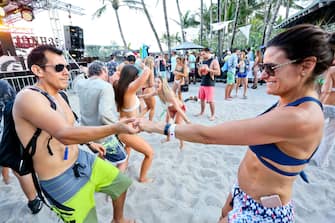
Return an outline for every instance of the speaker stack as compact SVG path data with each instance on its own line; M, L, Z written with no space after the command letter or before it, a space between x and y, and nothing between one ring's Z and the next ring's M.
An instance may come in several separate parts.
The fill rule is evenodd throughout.
M83 57L85 46L84 47L84 42L83 29L77 26L64 26L64 27L65 47L73 58L77 60L79 60Z

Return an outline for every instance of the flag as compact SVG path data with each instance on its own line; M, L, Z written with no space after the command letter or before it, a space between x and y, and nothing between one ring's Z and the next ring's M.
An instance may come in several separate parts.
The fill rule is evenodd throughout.
M231 20L227 21L215 23L213 23L211 24L212 28L212 31L217 31L223 29L224 29L227 34L228 32L228 27L229 23L233 21L234 20Z
M251 23L250 25L247 25L239 28L239 29L242 33L247 39L247 43L249 43L249 36L251 27Z

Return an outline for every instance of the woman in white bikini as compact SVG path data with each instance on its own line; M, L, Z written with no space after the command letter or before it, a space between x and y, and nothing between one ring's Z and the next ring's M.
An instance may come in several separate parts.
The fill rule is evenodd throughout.
M115 91L115 99L117 106L117 108L120 114L120 119L124 118L139 117L139 112L140 102L136 94L136 92L142 88L145 84L150 74L150 70L142 65L141 65L144 69L139 69L132 65L124 65L121 71L119 81L114 85ZM152 147L142 138L137 135L122 134L119 136L127 140L127 145L126 149L129 157L130 153L130 147L137 151L141 153L145 156L141 166L140 174L139 178L139 182L151 182L152 180L147 177L147 173L152 163L153 157L154 155Z
M175 70L174 69L173 73L175 77L173 85L173 92L177 95L180 100L182 100L181 85L183 85L185 82L186 77L187 79L188 74L188 70L187 66L184 62L184 59L177 57L176 62L177 62Z
M157 95L163 104L166 105L166 111L167 109L166 118L166 123L170 123L173 122L176 124L181 124L184 122L188 124L191 123L185 113L186 109L186 107L182 100L181 100L177 97L169 86L166 80L160 76L155 79L155 90L149 94L147 94L139 96L139 97L144 98L149 98L155 96L153 95ZM180 149L182 149L184 145L183 140L180 140ZM167 137L166 141L169 141L170 139L171 138Z

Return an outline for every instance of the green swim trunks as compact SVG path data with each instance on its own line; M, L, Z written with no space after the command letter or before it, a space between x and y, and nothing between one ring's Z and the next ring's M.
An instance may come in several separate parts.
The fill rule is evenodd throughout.
M91 154L81 151L79 157L89 162L83 162L85 167L79 167L80 177L76 177L73 173L73 168L69 169L59 176L50 180L42 182L42 187L48 191L54 192L58 187L60 192L64 193L59 196L57 201L70 208L75 210L68 212L58 209L53 205L53 211L60 215L64 222L87 223L96 223L98 222L96 213L94 196L95 192L101 192L107 194L114 200L118 198L122 193L126 191L131 184L131 179L126 176L110 163L99 158L91 159ZM68 187L76 187L77 183L84 179L88 180L72 196L71 188ZM66 196L66 193L69 193L69 197L64 203L61 196ZM93 166L90 171L89 166ZM64 179L68 179L65 184ZM69 216L65 213L71 214ZM66 184L66 187L62 186Z
M231 72L227 72L227 84L230 85L235 83L235 74Z

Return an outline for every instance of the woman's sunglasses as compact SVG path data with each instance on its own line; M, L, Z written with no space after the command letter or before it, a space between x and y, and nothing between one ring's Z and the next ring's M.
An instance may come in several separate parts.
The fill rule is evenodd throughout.
M275 70L281 67L291 64L295 63L299 60L291 60L285 63L280 64L268 63L261 63L258 65L261 72L265 71L269 76L275 76Z
M39 67L53 67L56 72L62 72L64 69L65 67L69 72L71 69L71 65L67 64L68 65L61 64L58 64L54 65L42 65Z

